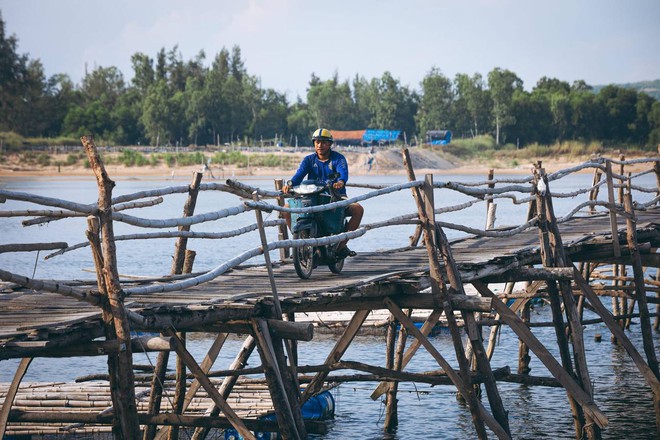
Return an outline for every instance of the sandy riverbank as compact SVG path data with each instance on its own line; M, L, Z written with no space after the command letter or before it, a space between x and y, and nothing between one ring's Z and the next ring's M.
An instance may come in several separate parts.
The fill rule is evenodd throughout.
M471 174L487 176L489 169L495 169L495 175L513 174L520 175L531 174L532 163L542 159L518 160L519 165L511 165L512 161L498 160L463 162L458 159L448 159L428 150L420 149L410 149L415 175L434 174L440 175L455 174ZM19 156L7 156L0 164L0 180L32 178L94 178L92 171L80 163L72 166L60 165L38 166L40 165L21 163ZM349 162L349 169L352 176L369 175L406 175L399 150L392 149L376 152L370 168L368 163L370 156L366 153L343 152ZM106 164L106 170L112 179L190 179L192 173L202 171L200 165L172 167L162 164L154 166L129 167L114 163ZM272 167L240 167L232 165L221 166L213 164L205 177L223 180L231 177L249 178L269 177L288 179L295 170ZM589 158L563 158L542 158L543 165L549 173L581 164ZM296 164L303 157L305 153L279 153L294 156ZM54 157L52 163L65 163L66 156ZM640 167L645 169L648 164ZM636 171L632 168L628 171Z

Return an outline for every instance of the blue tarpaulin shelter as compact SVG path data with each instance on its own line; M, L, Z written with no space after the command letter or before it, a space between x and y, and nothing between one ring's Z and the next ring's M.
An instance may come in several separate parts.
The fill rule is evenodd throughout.
M451 135L452 137L451 131L447 130L430 130L426 132L426 143L433 145L448 145L451 141Z
M402 131L398 130L384 130L366 129L363 138L363 142L368 143L374 143L378 144L383 143L390 143L395 142L399 137Z

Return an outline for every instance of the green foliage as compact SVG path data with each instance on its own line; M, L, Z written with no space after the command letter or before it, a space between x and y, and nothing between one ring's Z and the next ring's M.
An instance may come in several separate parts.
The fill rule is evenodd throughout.
M145 166L150 163L148 159L141 153L137 151L128 149L123 149L118 160L121 164L127 167L138 166Z
M75 85L65 73L47 78L40 62L19 53L17 36L7 36L4 21L0 17L0 101L5 111L0 111L0 146L7 151L20 151L26 146L80 145L79 135L94 134L98 145L153 145L157 146L216 145L276 139L290 145L310 145L309 134L320 125L334 130L387 129L404 131L407 141L422 140L428 129L449 129L456 139L491 134L498 148L508 149L507 142L521 147L576 141L601 143L620 147L653 148L660 142L660 118L656 107L660 80L641 83L592 87L580 79L572 84L543 76L530 93L524 90L522 82L514 72L496 67L487 76L458 74L452 82L435 67L424 77L419 91L409 88L387 71L380 77L370 79L357 76L351 81L340 79L337 73L325 81L312 73L304 102L300 96L294 103L287 102L286 94L261 87L260 79L248 73L239 47L221 48L206 67L204 51L185 61L177 46L151 55L136 53L131 57L133 73L130 84L116 67L97 67ZM178 162L202 161L200 157L167 156L148 159L152 165L161 159L171 166ZM470 146L459 144L451 148L462 154L476 154ZM143 160L136 156L123 158L128 164ZM247 165L247 160L237 156L234 163Z
M203 153L199 152L189 153L185 153L181 152L179 153L165 153L161 155L156 156L164 162L170 167L181 166L190 166L197 165L201 166L202 164L206 163L206 159Z
M77 155L72 154L68 154L65 163L65 165L72 166L79 162L78 161L79 159Z
M43 153L41 153L36 156L36 164L43 167L48 166L49 166L51 162L51 158L49 154Z
M214 155L211 161L216 164L229 165L235 165L239 167L247 167L248 161L248 157L240 152L238 151L233 151L229 152L219 152Z
M489 135L483 135L468 139L460 139L453 141L449 144L442 147L444 151L459 158L472 158L484 154L484 152L494 150L496 147L495 139Z

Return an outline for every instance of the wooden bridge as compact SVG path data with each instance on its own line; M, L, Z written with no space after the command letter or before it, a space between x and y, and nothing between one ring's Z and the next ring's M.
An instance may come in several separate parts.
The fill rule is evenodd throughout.
M410 183L376 188L370 193L328 207L339 206L396 191L412 191L419 212L325 239L338 241L363 235L372 229L405 223L418 225L409 247L361 254L351 259L340 276L319 268L309 280L299 280L287 255L289 248L302 245L300 240L288 240L282 221L263 222L260 211L286 211L279 191L266 191L230 181L223 185L202 183L198 174L188 188L166 188L112 199L112 184L90 138L82 138L99 184L99 203L94 206L0 190L0 199L32 201L47 206L48 210L0 213L7 217L32 217L28 225L70 215L88 215L88 242L70 246L65 243L0 244L0 252L59 249L56 254L89 245L97 265L97 283L35 279L0 269L0 277L5 283L0 295L0 360L22 358L13 382L1 388L0 434L39 433L50 427L81 423L76 432L112 429L118 438L162 438L185 426L195 426L194 438L204 438L210 428L233 427L246 438L254 438L253 430L277 430L286 438L305 438L308 432L323 432L323 426L302 419L300 405L333 381L332 370L351 369L368 373L381 383L372 396L387 395L386 431L396 426L396 393L399 380L454 384L468 404L478 437L512 438L507 415L497 388L498 380L565 387L575 422L576 438L600 438L609 421L594 402L584 350L582 312L587 303L628 352L653 393L657 428L660 424L660 384L652 332L658 325L647 303L657 303L655 292L658 282L648 276L648 268L660 268L660 208L656 207L660 185L650 189L634 185L636 177L653 172L660 183L659 159L617 160L595 159L575 168L548 175L538 163L532 176L507 181L494 179L470 184L417 180L404 150ZM100 354L109 357L109 372L103 381L111 390L112 414L93 410L53 416L53 412L12 408L31 360L36 357L71 357ZM121 279L117 273L113 222L119 221L145 227L178 228L160 234L177 239L172 274L158 279ZM203 237L190 226L254 209L262 240L256 247L205 273L193 273L194 253L186 249L186 239ZM353 315L323 365L299 368L296 341L313 339L313 328L309 323L295 322L296 312L351 311ZM372 310L388 310L387 365L377 366L340 360ZM232 389L248 374L261 374L269 392L277 423L256 422L256 415L237 411ZM120 213L122 203L136 208L150 203L136 201L184 191L190 193L181 219L148 220ZM551 303L560 356L557 360L529 329L529 303L540 296ZM500 325L509 325L521 342L517 373L491 369L490 360ZM228 334L249 334L223 382L211 382L209 371ZM441 222L442 213L464 208L475 203L487 203L491 221L485 231ZM212 213L194 215L196 195L201 190L226 190L248 200L236 207ZM527 218L516 227L496 228L491 224L498 197L529 205ZM552 182L573 172L594 170L593 186L567 194L551 193ZM442 316L454 340L456 368L426 338ZM185 348L185 334L191 332L217 333L217 339L204 361L198 362ZM133 369L132 352L159 351L159 361L147 387ZM436 359L443 373L423 374L404 371L421 345ZM432 193L438 188L448 188L473 197L463 206L436 207ZM586 193L591 197L563 218L555 218L552 199ZM632 317L639 317L644 337L644 355L638 352L624 332ZM545 365L553 378L529 376L530 351ZM168 352L177 353L177 376L165 381ZM188 407L201 387L209 403L206 411ZM428 310L424 325L418 330L406 310ZM259 352L262 366L248 370L243 367L255 347ZM279 241L267 243L263 230L270 225L280 228ZM161 407L162 395L176 388L176 407ZM467 232L467 236L449 243L444 234L447 227ZM149 406L136 405L136 386L149 397ZM486 410L475 390L483 385L491 408ZM644 203L633 200L633 193L651 193L656 197ZM267 264L245 266L246 260L262 254ZM505 282L505 291L497 296L487 285ZM161 336L131 338L131 331L154 332ZM643 169L634 175L625 173L624 166ZM605 307L599 298L612 297L612 307ZM270 253L279 249L281 259L271 262ZM598 200L599 188L606 188L606 200ZM490 326L490 336L484 340L481 329ZM296 384L308 382L302 394ZM465 294L468 286L478 294Z

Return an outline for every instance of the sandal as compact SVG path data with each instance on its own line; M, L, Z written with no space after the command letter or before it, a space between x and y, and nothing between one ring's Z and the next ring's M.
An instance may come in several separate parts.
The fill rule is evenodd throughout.
M336 257L339 259L343 259L349 257L353 257L357 255L358 254L354 251L350 250L346 245L337 251Z

